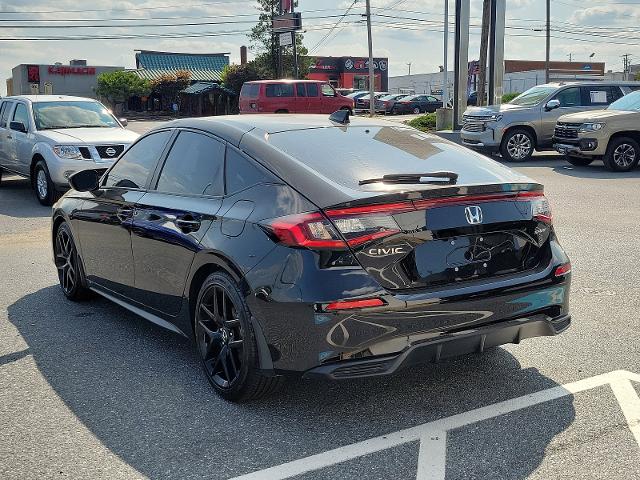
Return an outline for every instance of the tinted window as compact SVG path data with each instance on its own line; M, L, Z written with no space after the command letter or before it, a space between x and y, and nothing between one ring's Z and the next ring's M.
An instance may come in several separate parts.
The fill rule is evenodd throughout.
M196 133L184 131L179 134L168 155L159 178L157 186L158 191L181 194L206 195L223 195L223 185L224 144L210 137Z
M259 84L252 84L244 83L241 89L241 96L246 97L254 98L258 96L259 90Z
M273 180L270 174L252 160L246 157L241 153L231 148L227 148L226 160L227 162L226 169L227 193L231 194L240 191L257 184L267 182Z
M109 173L104 183L104 187L139 188L145 188L148 181L162 153L167 142L171 135L171 131L164 131L152 134L143 138L126 151Z
M310 97L317 97L318 95L318 85L314 83L312 84L307 84L307 95Z
M2 106L2 110L0 112L0 127L5 128L7 123L8 118L12 107L13 106L13 102L3 102Z
M38 130L66 128L96 127L113 128L120 127L113 116L101 103L93 101L58 101L56 102L37 102L33 104L34 118Z
M438 102L437 98L430 96L427 97L427 98L429 102Z
M589 87L582 87L583 95L583 104L593 106L605 106L609 104L613 101L612 96L611 87L602 86L604 87L596 86Z
M611 86L613 87L610 87L612 94L612 102L615 101L624 96L624 94L620 88L621 87L615 86Z
M560 101L560 106L563 107L581 106L581 97L580 88L576 87L570 87L572 88L567 88L558 93L555 98Z
M29 120L26 106L22 103L18 103L14 112L12 120L13 121L22 123L28 130L29 124Z
M335 96L335 92L333 88L328 84L322 84L322 90L321 88L322 94L323 96L327 96L331 97Z
M296 84L296 93L298 97L305 97L307 96L306 92L305 85L301 83L297 83L299 84Z
M266 84L266 97L294 97L293 88L293 84L286 84Z

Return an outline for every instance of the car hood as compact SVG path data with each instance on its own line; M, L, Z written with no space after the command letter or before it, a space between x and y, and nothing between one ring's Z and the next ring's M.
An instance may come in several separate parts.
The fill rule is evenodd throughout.
M607 110L600 110L581 112L563 115L557 120L559 121L571 123L578 123L596 121L604 120L613 117L619 117L627 115L638 115L640 112L617 110L605 109Z
M40 136L49 139L55 143L90 144L129 144L134 142L140 135L124 128L71 128L67 129L46 130L38 132Z
M468 107L464 114L471 116L488 116L492 115L496 113L503 113L511 111L520 110L524 110L532 108L530 107L525 107L517 105L507 104L502 104L498 105L492 105L480 107Z

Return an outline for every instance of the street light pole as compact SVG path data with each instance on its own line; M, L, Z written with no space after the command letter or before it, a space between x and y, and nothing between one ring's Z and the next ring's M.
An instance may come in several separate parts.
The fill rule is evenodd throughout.
M550 0L546 0L546 50L545 73L545 83L550 83Z
M375 114L375 101L374 97L375 87L374 64L373 60L372 37L370 4L370 0L366 0L366 16L367 24L368 42L369 64L369 114L372 118Z
M445 0L444 11L444 33L443 42L444 46L443 57L443 65L444 69L443 74L443 90L442 97L443 107L447 107L449 101L448 86L448 8L449 0Z

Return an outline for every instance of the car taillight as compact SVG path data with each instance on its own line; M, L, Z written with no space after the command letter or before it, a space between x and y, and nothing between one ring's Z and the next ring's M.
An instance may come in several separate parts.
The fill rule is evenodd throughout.
M550 206L548 200L542 195L538 197L531 199L532 214L534 219L544 223L551 224L552 222L552 214Z
M340 301L333 302L328 304L325 308L326 311L347 310L352 309L374 307L387 305L382 299L378 298L371 298L369 299L356 299Z
M555 277L559 277L564 276L571 272L571 263L567 263L562 265L561 265L556 268L554 273Z
M392 215L415 210L410 202L376 205L361 207L354 207L328 210L323 214L319 212L308 213L277 218L264 225L278 242L290 246L305 247L315 249L334 249L345 250L348 246L353 247L397 233L401 231Z

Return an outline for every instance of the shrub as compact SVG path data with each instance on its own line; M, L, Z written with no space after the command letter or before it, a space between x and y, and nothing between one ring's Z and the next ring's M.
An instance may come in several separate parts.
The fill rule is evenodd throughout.
M406 122L409 126L413 127L422 131L434 131L436 127L436 113L430 113L417 117L407 122Z
M520 93L514 92L512 93L507 93L502 96L502 103L507 103L509 102L516 97L520 95Z

